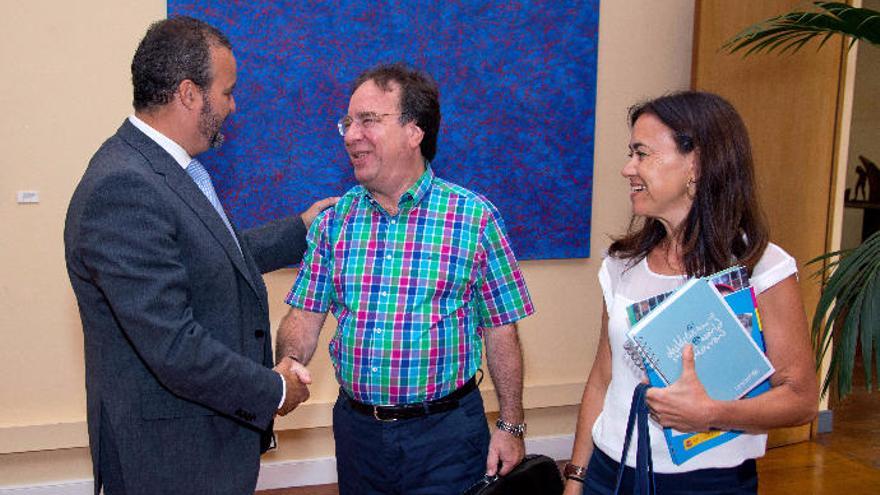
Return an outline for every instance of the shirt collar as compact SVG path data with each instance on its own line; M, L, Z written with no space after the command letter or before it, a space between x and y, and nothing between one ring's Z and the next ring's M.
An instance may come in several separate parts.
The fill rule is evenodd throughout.
M140 130L172 156L177 163L185 170L193 159L181 146L145 122L134 115L129 115L129 120L134 126Z
M418 205L428 192L430 189L433 182L434 176L432 169L429 162L426 162L426 170L421 176L401 197L399 204L401 209L405 206L413 206Z
M406 210L420 203L430 190L435 176L429 162L426 162L426 169L416 182L402 194L398 202L398 206L401 211ZM367 189L361 185L357 185L364 197L368 199L374 206L378 204Z

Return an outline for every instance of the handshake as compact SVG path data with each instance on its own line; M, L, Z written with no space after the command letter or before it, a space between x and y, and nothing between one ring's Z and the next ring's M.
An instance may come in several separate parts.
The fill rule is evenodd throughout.
M292 411L300 404L308 399L310 395L307 385L311 384L311 377L309 371L304 365L294 358L289 356L284 356L273 369L278 373L282 375L285 381L286 393L283 403L276 413L280 416L284 416Z

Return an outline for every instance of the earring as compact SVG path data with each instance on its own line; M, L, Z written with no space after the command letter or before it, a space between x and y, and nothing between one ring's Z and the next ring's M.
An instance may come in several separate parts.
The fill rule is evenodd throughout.
M696 189L696 181L694 177L690 177L687 182L686 184L687 194L690 199L692 199L695 197Z

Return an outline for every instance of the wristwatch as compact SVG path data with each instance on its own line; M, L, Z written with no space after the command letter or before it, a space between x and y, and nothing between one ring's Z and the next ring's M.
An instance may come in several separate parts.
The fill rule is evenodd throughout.
M497 428L506 432L517 438L523 438L526 431L526 423L521 423L517 424L505 422L500 418L496 421L495 425Z
M570 462L565 465L563 472L564 478L576 481L583 483L587 472L587 470L585 467L573 464Z

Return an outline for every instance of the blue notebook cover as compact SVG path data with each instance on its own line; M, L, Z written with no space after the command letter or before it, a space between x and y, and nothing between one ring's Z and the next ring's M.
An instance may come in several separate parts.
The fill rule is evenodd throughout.
M724 294L724 300L739 319L762 352L766 350L761 323L753 288L750 287L747 270L740 266L735 266L706 278ZM699 454L712 448L725 443L739 436L742 432L733 430L729 431L716 430L704 432L683 433L669 428L663 428L664 436L673 461L676 465L680 465ZM674 292L667 292L633 304L627 308L630 324L633 325ZM646 365L645 370L652 386L661 387L667 386L655 371ZM769 378L748 392L745 397L754 397L770 389Z
M762 327L755 297L752 287L748 287L724 296L724 300L730 308L736 315L747 331L752 339L763 353L767 350L764 340ZM745 397L754 397L770 389L770 381L768 377L745 395Z
M676 381L682 372L681 351L688 344L693 345L696 371L709 396L717 400L735 400L743 396L769 377L775 371L769 361L715 287L704 278L690 280L635 324L628 333L628 337L638 348L642 356L667 385Z
M672 460L676 465L680 465L699 454L733 439L740 435L740 431L732 430L728 431L718 430L685 433L665 427L663 431ZM762 351L766 351L760 319L756 306L754 293L752 287L746 287L735 292L724 296L724 300L744 325L749 332L751 337ZM747 393L744 397L755 397L771 388L769 377ZM646 373L652 386L661 387L666 386L658 374L648 365L646 369Z

